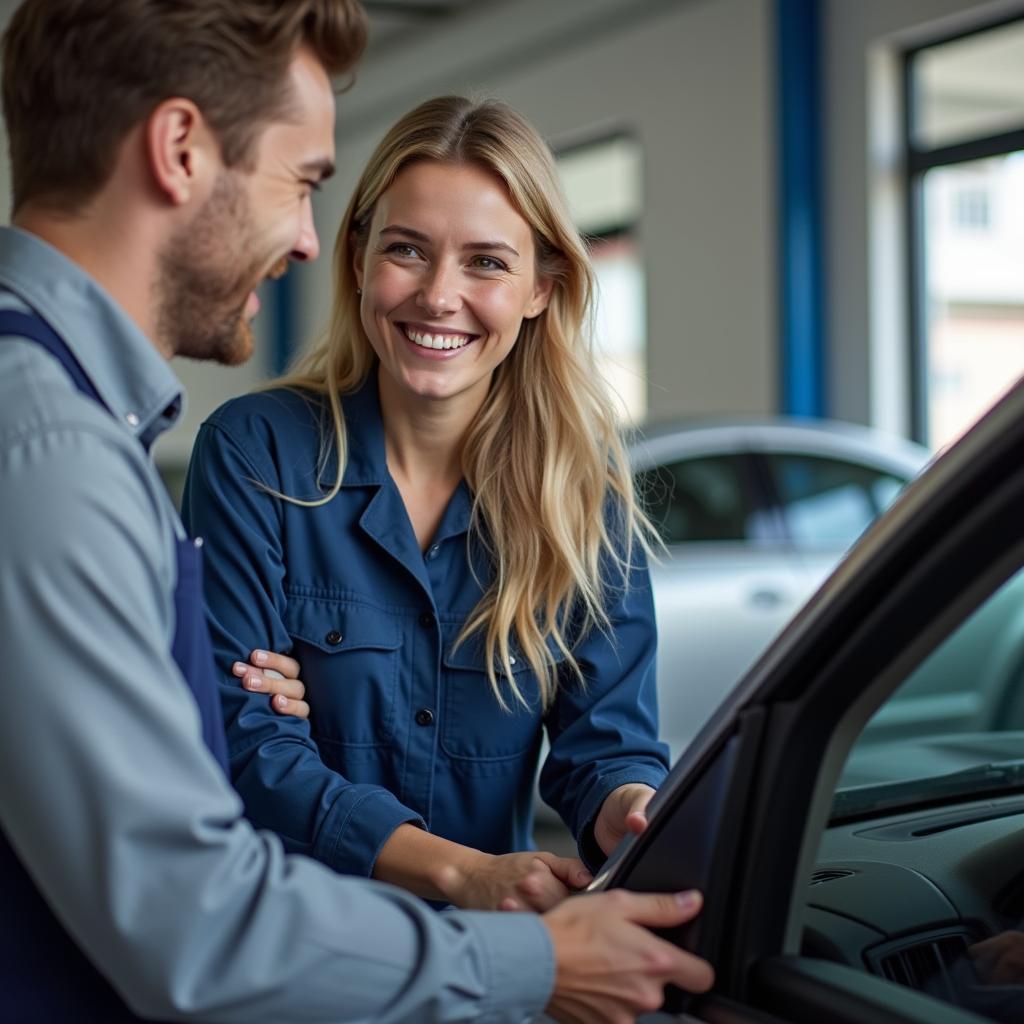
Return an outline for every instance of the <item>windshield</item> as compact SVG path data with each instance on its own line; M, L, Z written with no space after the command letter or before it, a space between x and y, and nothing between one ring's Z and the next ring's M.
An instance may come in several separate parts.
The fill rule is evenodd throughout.
M847 820L882 810L935 803L990 793L1003 794L1024 788L1024 573L1022 569L993 594L916 669L870 720L846 762L833 804L832 821Z

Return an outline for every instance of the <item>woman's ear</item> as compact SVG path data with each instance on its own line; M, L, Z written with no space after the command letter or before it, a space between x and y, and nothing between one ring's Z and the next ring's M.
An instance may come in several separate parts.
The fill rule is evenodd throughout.
M220 152L218 144L195 103L185 98L172 98L164 101L155 108L146 121L145 136L146 155L155 186L175 206L186 205L197 193L205 197L212 176L220 167Z
M524 318L531 319L540 315L548 307L553 291L554 281L552 277L538 276L533 294L524 314Z
M364 275L365 246L361 245L356 231L350 232L350 248L352 252L352 266L355 276L358 292L362 292Z

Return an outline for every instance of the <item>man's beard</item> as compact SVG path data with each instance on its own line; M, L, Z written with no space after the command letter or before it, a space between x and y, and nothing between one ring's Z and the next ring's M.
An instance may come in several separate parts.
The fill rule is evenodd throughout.
M228 365L242 364L252 355L254 344L252 329L243 312L249 295L265 274L271 256L253 257L257 247L253 238L247 196L228 171L220 174L212 194L187 227L172 238L159 260L157 335L160 343L176 355Z

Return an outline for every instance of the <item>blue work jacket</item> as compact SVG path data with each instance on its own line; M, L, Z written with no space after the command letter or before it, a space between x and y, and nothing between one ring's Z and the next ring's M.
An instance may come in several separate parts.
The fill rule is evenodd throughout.
M189 530L205 539L207 605L222 684L232 777L253 823L276 831L291 850L311 855L341 872L369 876L381 847L397 826L409 821L453 841L493 854L532 848L532 786L545 726L551 746L541 774L541 793L572 830L588 863L600 862L589 828L608 793L626 782L660 785L667 770L667 749L658 742L654 668L656 635L648 572L643 564L609 594L610 634L595 630L573 649L587 681L584 687L563 671L557 700L545 715L539 708L537 680L522 657L513 666L517 683L532 705L502 710L488 682L481 638L454 645L491 572L481 548L469 535L471 497L464 483L454 492L428 550L420 549L398 489L388 471L375 373L361 390L342 398L349 450L341 490L329 503L312 509L283 501L267 489L302 499L318 498L337 477L336 457L321 465L322 437L333 433L326 399L283 389L243 396L223 406L200 428L183 500ZM230 671L234 660L246 661L254 647L290 653L300 661L312 714L308 722L278 715L264 695L248 693Z

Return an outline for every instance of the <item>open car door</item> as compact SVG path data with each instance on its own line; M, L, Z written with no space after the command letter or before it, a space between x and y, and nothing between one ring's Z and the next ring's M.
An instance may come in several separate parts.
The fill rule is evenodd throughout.
M622 842L593 885L659 892L696 887L706 894L701 917L669 937L713 962L718 976L714 992L697 1000L671 992L664 1012L674 1019L722 1022L806 1022L810 1024L955 1024L984 1020L1024 1020L1024 992L987 989L976 975L967 984L977 997L956 1004L948 989L957 957L971 970L965 949L999 931L1003 921L991 908L997 901L969 891L996 884L984 875L1000 870L999 892L1011 887L1024 917L1024 769L996 794L949 790L914 803L857 812L846 836L857 858L823 865L818 859L833 810L836 786L852 746L870 717L907 677L1024 564L1024 384L1018 384L975 428L924 473L871 529L750 672L681 758L650 806L647 832ZM811 892L821 875L839 896L821 900ZM947 821L917 830L915 814ZM962 822L983 822L987 831L971 831Z

